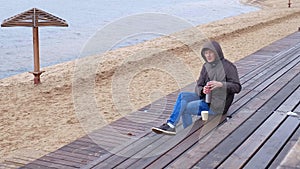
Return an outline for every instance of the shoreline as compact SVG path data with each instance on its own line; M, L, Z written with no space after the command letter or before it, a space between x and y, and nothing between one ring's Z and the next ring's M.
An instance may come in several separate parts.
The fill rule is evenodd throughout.
M72 83L74 83L74 69L75 61L72 61L44 68L46 72L41 78L42 84L37 86L33 86L33 76L29 72L2 79L0 79L0 97L1 121L5 122L0 127L1 129L0 146L5 148L0 151L0 155L5 158L1 159L0 163L6 160L12 160L16 157L26 156L34 159L55 150L79 137L84 135L87 131L84 131L81 124L75 109ZM122 79L126 82L130 82L128 86L130 93L130 100L134 107L133 109L137 109L168 93L178 89L178 84L182 85L188 84L198 77L201 60L195 57L193 53L186 45L196 49L199 48L199 39L193 39L194 35L191 31L187 30L175 34L186 40L187 44L182 44L172 40L171 38L161 38L131 47L122 48L104 54L104 61L96 71L95 86L96 99L99 107L104 108L100 111L106 119L106 123L109 123L125 115L132 109L126 109L122 110L123 114L118 113L119 108L115 105L111 92L112 81L115 77L114 73L119 72L116 74L123 78L124 73L122 67L122 63L126 63L148 65L147 63L172 71L177 63L171 60L180 60L190 69L189 72L184 72L177 77L183 81L176 81L176 77L172 77L172 73L151 69L147 69L142 71L138 70L133 79ZM202 25L196 27L208 37L219 41L224 51L225 57L229 55L229 60L236 61L285 36L298 30L300 11L299 5L294 3L290 9L280 0L270 0L278 3L274 6L269 5L269 1L260 2L267 5L257 11L225 19ZM133 52L140 52L146 49L153 49L153 47L159 47L159 56L156 52L149 57L133 56ZM99 122L95 122L93 126L83 126L89 131L107 124L99 124ZM249 3L249 0L241 0L242 3ZM170 63L169 67L159 63ZM185 77L185 75L192 75L192 78ZM253 37L258 35L260 38Z
M49 12L60 14L64 18L70 21L71 25L67 28L56 28L46 27L41 29L40 46L41 54L40 63L42 67L47 67L76 59L81 56L81 50L83 46L96 31L102 30L109 25L113 25L120 20L129 19L133 16L144 14L148 15L153 19L144 19L151 21L151 23L142 25L151 25L164 17L155 18L154 14L163 14L172 17L178 17L179 23L181 17L184 21L192 26L208 23L214 20L219 20L227 17L234 16L251 11L258 10L258 8L243 5L236 0L224 1L219 1L215 0L212 2L225 4L221 6L216 6L211 3L206 4L206 1L197 1L167 0L162 2L156 1L150 5L148 2L138 2L131 0L123 5L117 5L120 3L106 1L101 4L105 6L109 6L109 8L100 11L96 8L100 8L96 2L92 2L90 7L84 3L81 6L79 1L78 5L74 6L72 10L68 9L60 13L60 7L56 3L52 4L43 1L38 3L41 9L49 9ZM0 79L29 71L32 71L32 50L27 50L32 48L31 36L27 30L22 28L11 28L16 30L15 31L10 28L3 28L0 32L1 37L0 43L5 44L2 49L2 58L6 58L4 63L0 67ZM116 46L112 45L115 48L130 46L150 38L154 38L157 36L138 35L138 39L134 38L126 38ZM24 9L17 10L13 8L6 12L2 11L2 16L9 17L21 11L29 9L32 2L19 6ZM175 27L181 27L175 23L175 25L161 29L160 25L156 25L155 33L170 29L176 31ZM127 27L126 24L120 26L121 29L117 29L116 32L121 32ZM79 17L71 13L75 10L82 14ZM16 6L16 3L12 2L4 6ZM67 0L67 6L72 6L71 0ZM75 6L79 6L88 10L79 11L81 10ZM131 29L138 31L140 25L136 24L135 29ZM81 24L87 20L93 21ZM170 22L161 21L161 24ZM7 18L2 17L3 20Z

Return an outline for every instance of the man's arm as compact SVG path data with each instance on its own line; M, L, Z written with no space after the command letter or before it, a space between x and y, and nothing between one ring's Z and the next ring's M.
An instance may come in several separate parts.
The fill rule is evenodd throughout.
M240 83L238 74L237 69L233 64L229 64L227 68L226 69L226 82L222 82L223 86L222 87L227 89L227 92L232 93L238 93L240 92L242 88Z
M205 96L204 95L203 90L203 88L206 84L205 79L207 74L205 69L204 66L203 66L201 70L199 78L198 77L197 83L195 87L195 93L199 95L201 97Z

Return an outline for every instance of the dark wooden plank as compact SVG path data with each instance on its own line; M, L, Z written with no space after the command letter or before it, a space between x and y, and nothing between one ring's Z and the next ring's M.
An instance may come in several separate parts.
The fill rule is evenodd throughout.
M98 165L97 166L97 167L104 168L109 167L113 167L113 168L122 162L129 159L139 159L137 158L142 157L145 155L152 157L152 156L156 156L156 152L154 150L162 151L163 152L168 150L168 149L182 140L191 132L193 133L194 131L198 129L196 128L202 126L201 124L195 128L196 127L191 125L192 129L190 128L181 132L179 130L175 136L161 135L157 135L158 137L150 144L145 144L143 143L139 145L139 148L136 147L138 146L134 146L134 149L126 149L123 151L127 154L122 159L117 157L113 158L111 158ZM122 168L126 168L128 167L122 166L119 167ZM166 144L167 139L170 142ZM145 161L141 162L145 164ZM133 168L135 168L134 165ZM141 166L137 167L140 168L140 167Z
M299 60L293 60L291 64L284 68L280 67L276 68L276 73L269 76L265 76L264 78L261 78L255 82L254 83L256 84L251 84L250 87L247 87L243 86L243 90L242 90L241 94L237 95L233 104L239 100L242 99L244 99L244 101L247 101L249 96L245 94L249 94L249 93L253 96L251 97L255 97L255 93L256 93L263 90L275 80L286 73L289 69L299 62L300 58L297 59ZM239 107L232 106L229 110L228 113L228 115L230 115L238 109ZM275 71L273 70L274 71L269 71L271 72ZM245 97L246 95L246 99Z
M103 148L99 147L91 147L88 149L85 148L87 147L78 146L74 144L69 144L61 148L60 149L60 150L67 151L67 152L80 154L88 156L99 156L104 153L105 155L106 151Z
M44 156L40 158L39 159L39 160L53 164L53 163L60 164L64 166L76 168L80 168L80 167L84 166L84 164L79 162L80 161L73 161L72 158L68 157L63 158L55 157L48 156Z
M242 168L242 167L248 160L260 147L271 135L273 132L281 123L285 118L286 116L281 113L277 112L276 112L271 115L271 117L266 120L253 134L244 141L242 145L239 146L237 150L234 151L218 168L222 169L235 168Z
M288 101L281 105L277 110L282 112L286 113L290 111L295 111L296 113L298 106L299 108L300 98L300 88L298 88L292 95L288 100Z
M36 166L36 168L46 169L47 168L53 168L62 169L60 168L69 169L73 169L78 168L80 167L69 166L60 164L54 163L49 162L38 159L29 164L28 165L28 166L32 165L32 164ZM25 166L26 168L27 166L27 165Z
M274 68L274 65L281 65L281 63L286 63L286 60L284 59L288 59L292 56L294 59L299 53L299 46L295 46L297 47L293 47L274 56L273 57L271 60L263 62L262 64L258 66L254 69L249 72L241 77L240 76L240 80L242 84L250 80L252 80L259 75L263 75L262 71L263 72L269 72L265 70L270 67Z
M285 144L283 149L281 150L279 154L269 167L270 168L277 168L286 157L290 151L299 139L300 137L300 127L298 127L297 131L295 133L289 141Z
M165 136L161 138L152 144L147 146L142 150L138 152L133 156L127 159L121 164L116 167L119 168L135 168L138 162L139 163L141 163L146 166L147 164L148 163L154 160L160 156L161 156L161 154L166 152L181 142L181 140L185 140L187 136L188 137L189 137L199 130L203 125L202 121L199 120L194 123L194 125L187 128L182 131L178 129L176 136ZM209 121L208 124L213 124L213 119L210 123ZM134 163L136 163L135 165L131 166ZM138 166L142 168L144 167L142 166ZM199 138L199 135L196 136ZM216 117L215 120L216 122Z
M131 136L127 134L123 134L116 132L111 131L111 132L104 130L98 132L94 132L90 134L89 133L89 137L91 137L91 139L95 138L95 137L100 139L102 138L104 140L112 140L118 143L121 142L127 141L127 140L131 138ZM92 140L91 140L91 141L95 142ZM90 143L89 141L88 143Z
M149 142L153 141L153 139L156 140L153 137L153 133L146 133L143 135L141 135L141 138L139 140L137 139L131 141L131 142L129 141L123 145L116 148L117 149L113 151L117 153L115 154L114 153L108 153L101 157L103 158L96 160L92 162L88 165L87 164L86 168L89 168L99 163L108 158L110 159L113 158L117 158L120 162L120 160L122 161L123 156L119 157L121 156L115 155L117 154L125 154L123 153L127 151L122 151L122 150L127 148L128 150L128 147L134 147L136 149L141 146L142 146L141 149L144 146L146 146L145 140ZM170 99L176 100L177 96L177 94L176 94L176 98L172 98ZM175 96L174 92L172 95L173 96ZM117 161L113 160L111 160L115 162ZM169 96L168 99L169 100L170 100ZM149 131L150 131L149 127L148 130ZM150 138L150 139L147 138L151 137Z
M196 163L206 155L217 145L225 138L227 137L228 133L232 132L234 129L234 127L240 125L240 121L243 120L245 121L248 117L248 114L252 111L247 109L243 109L238 111L240 112L237 114L231 119L226 123L224 123L221 127L217 128L214 132L204 139L201 140L193 146L178 157L170 164L165 168L189 168L193 167ZM215 137L216 134L219 137ZM185 161L189 161L188 163ZM239 121L236 120L238 119Z
M197 164L198 167L209 168L214 168L218 166L240 145L246 140L248 136L252 134L254 130L262 124L264 120L284 102L288 97L291 93L299 87L300 75L298 71L296 76L293 80L288 83L277 80L277 82L284 86L283 89L279 90L280 88L279 86L275 86L275 90L269 90L277 93L261 108L245 122L231 134L212 151ZM272 96L273 95L266 90L263 91L267 93ZM287 75L281 78L286 78L289 74L285 74ZM263 95L264 98L268 96Z
M52 154L54 153L50 154L52 153L46 155L43 157L49 157L63 160L77 163L86 164L87 164L87 163L89 160L81 158L71 156L63 154Z
M300 116L300 104L298 103L297 107L292 111L296 113ZM299 71L300 71L300 70L299 69Z
M108 141L104 139L100 136L98 136L94 134L92 135L88 135L78 139L76 141L72 142L74 144L70 144L70 147L73 147L77 149L86 149L86 150L94 152L94 150L93 149L97 149L101 148L101 145L104 145L110 147L110 146L113 147L118 145L118 143L112 142L106 142ZM88 147L92 148L92 150L91 150L88 148L86 147ZM118 134L120 133L116 133L116 135Z
M30 163L25 166L19 168L21 169L56 169L58 168L44 166L42 165L31 163Z
M63 152L72 154L76 156L82 156L82 158L87 158L98 157L102 155L102 151L92 151L94 152L90 151L82 150L71 147L70 147L67 145L63 147L59 149L59 150Z
M118 153L121 154L125 154L123 153L127 154L122 157L116 155L112 155L112 156L108 158L110 160L106 160L100 164L101 165L96 167L98 167L102 166L103 167L110 167L114 165L112 164L117 164L123 161L130 156L134 155L135 153L136 152L137 152L144 149L144 147L150 144L154 141L162 137L162 135L158 135L151 133L150 138L150 139L147 138L141 142L139 141L135 143L132 143L134 144L129 146L131 147L123 147L125 148ZM157 137L152 137L155 136ZM134 148L133 150L131 149Z
M292 53L298 53L293 55L288 55L289 57L281 59L282 61L274 63L271 65L267 65L267 67L263 67L254 77L250 77L252 78L246 82L248 83L242 86L246 89L253 86L261 83L265 80L263 79L268 79L268 77L274 77L274 73L275 74L281 71L287 71L281 69L289 69L299 62L299 59L300 51L295 51ZM266 78L261 78L264 77Z
M74 158L80 159L82 161L92 161L97 158L97 156L87 155L80 154L76 153L69 152L61 150L57 150L53 152L46 155L47 156L51 156L53 157L62 155L63 156L68 156Z
M294 92L292 93L286 101L282 104L280 106L272 115L272 116L265 121L263 125L262 125L233 153L218 167L221 168L241 168L248 160L257 150L260 146L272 133L276 128L284 119L284 117L286 117L285 113L290 110L293 110L298 103L299 101L300 92L300 88L299 88ZM281 110L286 110L284 111Z
M167 165L173 161L173 160L192 146L201 139L208 135L211 132L219 125L217 124L223 123L226 119L226 115L213 119L212 122L206 124L201 128L200 128L190 135L186 137L183 141L179 142L175 142L175 147L173 144L170 140L168 140L163 144L158 147L156 151L158 152L165 147L169 150L167 151L158 157L155 157L149 160L145 159L145 158L141 159L136 162L131 166L129 168L143 167L150 168L161 168ZM173 146L168 146L168 145L172 145Z
M141 150L146 146L149 145L159 139L163 135L158 135L151 133L139 139L128 143L116 150L112 153L107 154L100 159L98 159L89 164L90 165L85 166L85 168L90 168L94 167L99 168L105 167L106 168L111 168L112 163L113 164L120 163L125 160L129 157L133 155L137 152Z
M158 136L150 132L151 133L144 133L144 135L141 135L140 139L134 139L125 143L121 146L117 147L114 149L114 153L108 153L102 156L101 159L97 159L87 165L85 168L90 168L105 160L109 158L117 158L117 159L122 161L122 154L126 153L127 150L125 152L124 149L133 149L132 148L133 146L136 150L137 149L140 147L141 149L149 143L149 144L157 139L162 136ZM117 156L121 154L121 157ZM148 129L149 131L151 130L149 129ZM158 138L155 138L156 137Z
M299 126L300 123L298 119L294 117L288 117L287 119L278 129L256 154L250 160L244 167L245 169L262 168L268 168L274 158L276 158L277 153L281 150L288 140Z

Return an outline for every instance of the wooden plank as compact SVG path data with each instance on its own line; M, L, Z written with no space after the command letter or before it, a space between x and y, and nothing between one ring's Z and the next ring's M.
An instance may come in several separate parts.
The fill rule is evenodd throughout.
M254 77L255 77L262 72L267 72L264 70L270 66L275 65L280 65L280 63L285 62L285 59L283 58L289 58L290 56L294 56L293 57L298 53L299 45L296 46L291 48L278 54L271 59L271 60L263 62L262 64L258 66L250 72L249 72L245 75L241 77L240 78L241 83L244 83L250 80Z
M94 152L83 150L75 149L67 145L59 149L60 150L64 152L73 154L77 156L82 156L86 158L91 157L97 157L101 156L102 152L101 154L101 151L97 152L99 151L94 151Z
M263 110L262 114L264 114L263 112L272 112L280 105L280 101L283 101L289 96L290 90L297 88L296 82L300 81L300 75L293 77L299 72L291 70L286 74L289 76L284 76L279 79L268 88L278 88L279 92L275 91L269 93L262 91L261 95L267 95L271 97L273 95L273 99L269 100L264 104L265 101L259 100L259 96L254 98L241 109L226 123L222 125L222 127L218 128L211 137L205 140L210 144L198 143L193 147L174 161L169 167L174 168L179 168L183 167L185 168L189 168L193 166L200 160L205 161L204 157L206 157L206 163L212 163L212 161L222 161L217 158L225 158L233 151L232 148L223 143L223 146L218 145L226 138L231 138L231 143L239 145L243 142L241 141L237 133L235 138L228 136L235 132L240 132L242 137L244 135L243 131L238 131L235 129L248 119L255 111L260 109ZM218 148L217 152L222 153L223 151L228 153L227 155L223 154L215 157L207 157L212 150L217 144L219 148ZM249 128L242 128L247 131L253 127L248 125ZM189 159L189 163L185 163L185 159ZM256 119L260 120L261 116ZM252 122L256 120L248 120ZM229 139L225 139L230 143ZM285 83L287 84L282 84L282 82ZM235 148L236 146L231 145ZM290 81L292 83L287 83ZM257 113L257 115L261 112ZM279 85L276 84L279 83Z
M58 168L44 166L42 165L31 163L30 163L25 166L19 168L21 169L56 169Z
M243 88L243 90L245 90L250 91L247 94L250 92L252 96L250 97L255 97L255 93L259 92L260 91L265 90L266 87L270 85L273 81L278 79L279 77L284 75L291 67L291 65L290 64L287 68L283 68L271 77L268 77L268 80L264 81L265 82L258 83L255 85L253 85L248 89ZM242 106L237 107L233 106L229 109L228 114L231 115L233 111L234 112ZM246 101L248 96L246 98L242 98L246 96L237 95L240 97L236 100L243 99ZM297 69L297 67L300 67L298 62L298 64L292 69ZM296 61L296 59L293 63L292 65L294 65ZM235 102L234 103L235 105Z
M116 132L103 130L98 132L94 132L90 134L89 133L89 137L93 138L96 137L105 137L103 138L111 140L113 139L115 140L116 138L117 142L121 142L119 141L123 142L128 140L129 138L130 140L130 136L128 135L126 135ZM92 142L94 141L92 140L91 140Z
M74 167L60 164L54 163L52 163L45 161L37 159L38 160L36 160L29 164L25 166L25 167L33 165L35 165L36 168L35 169L39 168L43 169L50 168L54 168L61 169L59 168L70 169L74 169L79 167Z
M74 158L80 159L82 161L92 161L98 157L90 155L86 155L75 153L69 152L61 150L57 150L53 152L46 155L47 156L51 156L53 157L62 155L63 156L68 156Z
M81 146L77 146L73 144L69 144L59 149L61 150L73 153L76 153L89 156L99 156L104 153L106 153L106 152L103 148L97 147L89 147L91 148L87 149L86 148Z
M293 147L299 139L300 137L300 127L298 127L297 131L295 133L289 141L285 144L283 149L281 150L279 154L269 167L270 168L275 168L279 166L280 166L281 163L288 154Z
M162 137L162 135L158 135L151 133L150 138L150 139L143 140L142 142L138 141L134 143L128 147L123 147L125 148L118 153L120 154L124 153L126 154L125 157L131 156L134 155L135 151L137 151L141 150L146 146L157 139L160 137ZM112 155L111 157L107 157L111 160L106 160L105 162L100 164L102 166L108 167L110 166L111 168L112 164L113 163L118 163L118 161L122 161L126 159L127 158L123 158L116 155ZM131 150L133 146L134 148L134 150L132 152ZM156 136L157 138L154 137L154 139L153 141L153 136ZM101 167L100 166L96 166L99 167ZM96 162L95 165L97 164ZM144 137L143 139L145 139ZM146 140L146 144L145 142Z
M252 77L251 80L247 81L247 85L246 83L243 87L246 89L250 88L254 85L255 85L259 84L263 82L266 77L266 79L271 80L273 79L267 79L269 78L267 77L271 77L275 78L274 74L283 74L278 72L283 72L289 69L294 66L299 62L299 59L300 51L298 55L290 56L288 59L282 59L286 61L284 62L276 63L271 66L270 66L266 68L264 66L264 70L260 72L261 73L255 75L255 77ZM264 78L262 78L263 76ZM284 69L286 70L283 70Z
M66 166L72 167L75 168L79 168L83 166L84 166L84 164L77 161L71 161L73 160L69 157L66 157L62 159L63 158L56 157L44 156L40 158L39 159L39 160L53 164L52 163L60 164Z
M209 168L214 168L218 166L240 145L249 137L257 127L261 125L266 118L281 105L284 101L293 91L299 87L300 75L298 71L296 76L293 80L288 83L278 80L276 81L280 84L285 87L281 90L279 90L280 88L279 86L275 86L274 90L270 90L270 92L276 93L270 100L245 122L231 134L212 151L197 164L198 167ZM273 94L266 90L263 91L267 93L262 96L265 97L269 97L273 95ZM287 78L290 74L285 74L287 75L281 78Z
M282 66L277 67L275 72L277 73L273 74L273 73L269 76L265 76L263 79L262 77L254 82L256 84L251 84L250 87L247 87L243 86L243 89L240 94L236 96L234 101L233 104L239 100L240 99L248 100L246 99L248 98L242 98L246 95L243 94L248 94L250 91L253 96L251 97L254 97L254 93L252 92L258 92L256 91L252 91L255 89L259 91L263 90L266 86L268 86L271 82L275 80L281 76L293 66L297 63L297 61L299 62L299 57L298 60L296 60L293 61L292 64L289 65L285 68L280 67ZM235 108L234 110L232 106L228 112L229 115L233 113L230 112L235 112L236 110ZM274 72L274 70L270 71L268 72ZM266 83L265 79L269 79L267 81ZM261 85L262 83L264 85ZM257 86L259 86L260 84L260 87ZM271 76L272 75L274 76Z
M34 168L46 168L45 166L49 167L63 168L78 168L86 164L87 160L83 160L86 159L90 159L91 155L93 153L95 149L95 145L89 147L84 149L80 147L82 147L80 144L79 147L79 149L74 149L74 147L71 148L72 152L67 152L62 149L66 149L64 148L71 146L69 145L58 150L59 153L60 151L60 155L56 154L54 155L49 154L42 157L37 160L34 161L27 165L25 165L25 167L30 168L30 166ZM73 152L77 150L77 151L82 154L75 153ZM83 155L87 150L88 152L84 154L90 154L88 155ZM86 149L92 149L93 151L89 151ZM75 143L71 144L71 145L75 146L76 145ZM97 158L94 156L93 156L94 157L93 159ZM72 157L74 156L78 158L76 158ZM79 156L81 160L78 159ZM67 154L69 155L64 155Z
M259 148L269 137L273 132L281 123L285 118L286 116L277 112L276 112L272 114L270 118L269 118L245 141L244 141L242 145L240 145L238 149L233 152L218 168L222 169L235 168L242 168L242 167L248 160Z
M44 156L48 158L49 157L63 160L76 163L87 164L87 163L89 160L81 158L71 156L63 154L48 154Z
M203 124L199 123L200 126L194 127L196 126L189 126L192 128L189 128L181 132L179 130L175 136L161 135L153 135L156 136L155 140L150 143L144 144L142 141L142 144L134 146L134 149L130 148L131 149L124 149L124 153L126 153L126 155L122 158L116 156L105 161L97 166L97 167L102 168L112 167L113 168L124 161L130 158L133 159L141 157L146 154L151 157L156 156L156 152L154 150L160 149L157 151L166 151L175 144L175 145L186 137L190 132L192 133ZM172 141L168 143L170 144L166 144L167 139L168 141ZM120 168L124 168L126 166L120 166ZM141 162L145 164L145 161ZM137 167L140 168L140 167L141 166Z
M129 149L133 147L136 149L137 149L137 147L145 146L148 145L144 142L146 141L150 142L158 138L153 137L153 133L146 133L145 135L138 140L139 139L132 140L127 142L123 145L118 147L114 150L113 151L120 154L124 153L125 152L121 150L127 149L125 148ZM116 158L120 161L122 161L122 157L120 157L117 155L111 153L107 153L100 159L98 159L88 164L85 168L89 168L92 167L97 164L107 159L108 158ZM177 96L173 98L168 97L167 99L169 100L174 99L176 100ZM175 96L175 94L173 93L169 95L167 96ZM112 161L116 162L115 160ZM159 136L157 137L162 137L160 136Z
M142 162L144 166L146 163L145 164L145 159L141 159L138 161L144 161ZM162 160L157 163L162 164L164 163L162 162L166 160ZM144 167L140 165L141 166L136 166L136 165L133 167L131 168L140 167ZM148 159L147 159L148 161L150 160ZM158 167L157 165L156 167ZM155 157L154 156L154 158L155 158ZM160 166L159 167L160 169ZM121 168L122 168L122 167L121 166ZM154 166L154 168L155 168L155 167Z
M158 157L156 157L150 160L145 160L145 158L142 159L137 162L133 163L135 164L129 167L130 168L142 167L151 168L161 168L167 165L172 162L172 161L186 150L192 146L196 143L201 139L205 137L211 132L219 125L217 124L223 123L226 119L226 115L224 116L213 119L213 122L209 123L195 131L195 132L187 137L182 141L172 146L174 148L171 148L167 145L172 145L173 143L168 140L163 144L158 147L156 151L158 151L163 148L167 146L168 151Z
M139 162L144 164L142 165L146 165L147 162L152 161L156 158L157 158L163 153L167 151L172 147L173 147L179 143L179 142L192 133L197 132L197 130L203 126L203 123L200 121L196 121L194 125L195 126L191 126L183 131L178 130L176 136L165 136L161 138L155 142L150 145L147 146L142 150L138 152L133 156L129 158L124 162L118 166L116 167L119 168L129 168L130 165ZM132 169L136 166L131 166ZM144 167L140 166L138 166L142 168Z
M298 114L300 117L300 104L298 102L298 106L292 111Z
M293 117L288 117L287 119L280 127L263 146L250 160L244 167L245 169L262 168L268 168L272 161L280 150L285 144L299 126L300 121L297 118Z
M283 104L278 108L278 112L279 111L286 113L290 111L295 111L295 112L297 111L297 107L299 107L300 99L300 86L292 95L285 104Z
M149 145L159 139L163 135L158 135L151 133L150 133L140 139L124 144L124 146L119 148L119 149L114 150L115 153L109 153L101 157L103 158L99 159L98 159L94 161L88 165L83 168L91 168L97 166L96 168L103 166L110 168L112 162L113 163L119 163L125 160L129 156L130 156L134 155L136 151L142 150L145 146Z
M293 92L291 96L274 112L258 129L236 150L218 167L221 168L241 168L248 160L260 147L268 138L272 133L281 123L285 118L286 117L285 112L281 112L282 109L291 110L295 107L296 103L297 102L294 102L300 95L300 88L299 88L294 92ZM299 100L296 101L298 102ZM295 104L290 104L293 103Z

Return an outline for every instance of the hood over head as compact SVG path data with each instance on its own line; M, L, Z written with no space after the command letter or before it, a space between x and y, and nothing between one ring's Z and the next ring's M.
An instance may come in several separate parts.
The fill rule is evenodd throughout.
M216 60L211 64L213 64L219 61L220 60L224 59L224 57L223 52L219 43L215 41L209 41L205 43L204 44L201 51L201 55L205 61L206 63L207 61L204 55L204 51L209 49L213 51L216 55Z

